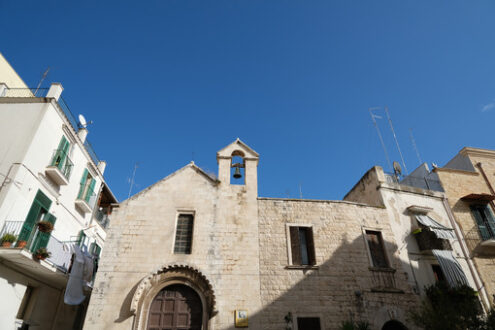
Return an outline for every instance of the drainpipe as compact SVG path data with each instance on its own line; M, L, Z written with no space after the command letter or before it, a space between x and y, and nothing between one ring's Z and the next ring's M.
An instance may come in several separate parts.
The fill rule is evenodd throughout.
M470 258L464 236L457 225L452 212L447 198L443 196L442 201L446 210L451 224L455 231L456 235L459 239L459 243L463 254L466 260L471 274L474 280L477 291L481 293L481 298L483 309L486 314L490 308L490 303L487 292L485 287L482 283L478 272L475 267L471 258Z
M478 167L492 195L495 195L495 191L490 182L482 166L482 164L483 163L479 162L474 166ZM493 200L491 200L490 202L490 206L491 204L493 210L495 210L495 204Z

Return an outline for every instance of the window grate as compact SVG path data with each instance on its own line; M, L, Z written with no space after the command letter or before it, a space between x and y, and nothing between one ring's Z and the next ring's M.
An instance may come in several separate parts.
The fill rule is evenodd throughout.
M178 220L175 240L174 253L179 254L190 254L191 252L192 241L193 225L193 221L194 217L190 214L180 214Z

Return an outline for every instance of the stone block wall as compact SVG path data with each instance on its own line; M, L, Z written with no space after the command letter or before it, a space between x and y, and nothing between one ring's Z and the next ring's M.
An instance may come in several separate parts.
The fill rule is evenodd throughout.
M406 320L406 312L418 304L418 299L408 284L397 254L397 248L392 231L388 223L388 216L385 209L349 202L270 199L260 198L258 204L260 235L260 271L262 310L256 317L260 319L263 329L283 329L286 324L283 318L291 311L295 323L298 316L304 317L313 316L320 317L322 329L338 329L342 321L352 319L369 321L374 329L380 329L385 322L392 318L399 320L410 327ZM289 267L287 224L312 225L316 258L316 267L293 269ZM383 273L370 270L370 260L363 233L364 229L381 230L391 268L396 272ZM395 290L374 290L385 279L395 281Z

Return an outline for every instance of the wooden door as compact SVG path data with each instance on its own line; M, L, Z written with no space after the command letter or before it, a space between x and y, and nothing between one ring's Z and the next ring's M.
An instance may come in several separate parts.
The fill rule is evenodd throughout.
M202 303L197 293L189 287L184 285L171 285L163 289L156 295L151 304L149 313L147 330L200 330L202 327Z

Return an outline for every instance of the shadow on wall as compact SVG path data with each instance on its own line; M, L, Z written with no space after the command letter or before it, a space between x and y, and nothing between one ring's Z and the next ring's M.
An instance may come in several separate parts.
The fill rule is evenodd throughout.
M319 318L320 329L339 329L343 321L367 321L372 329L415 329L408 320L408 311L419 305L419 297L412 292L399 259L389 252L387 257L390 268L374 268L370 266L366 241L361 237L349 243L344 235L330 259L318 265L316 269L288 269L284 266L263 266L263 262L270 259L270 248L262 251L261 272L262 311L249 316L249 328L272 329L288 329L309 330L318 329L318 326L302 325L317 322L314 318ZM398 250L394 243L385 242L386 252ZM287 321L292 318L292 328ZM338 244L338 242L329 242L329 244ZM234 315L232 315L232 324L234 324ZM236 329L234 325L227 329Z

